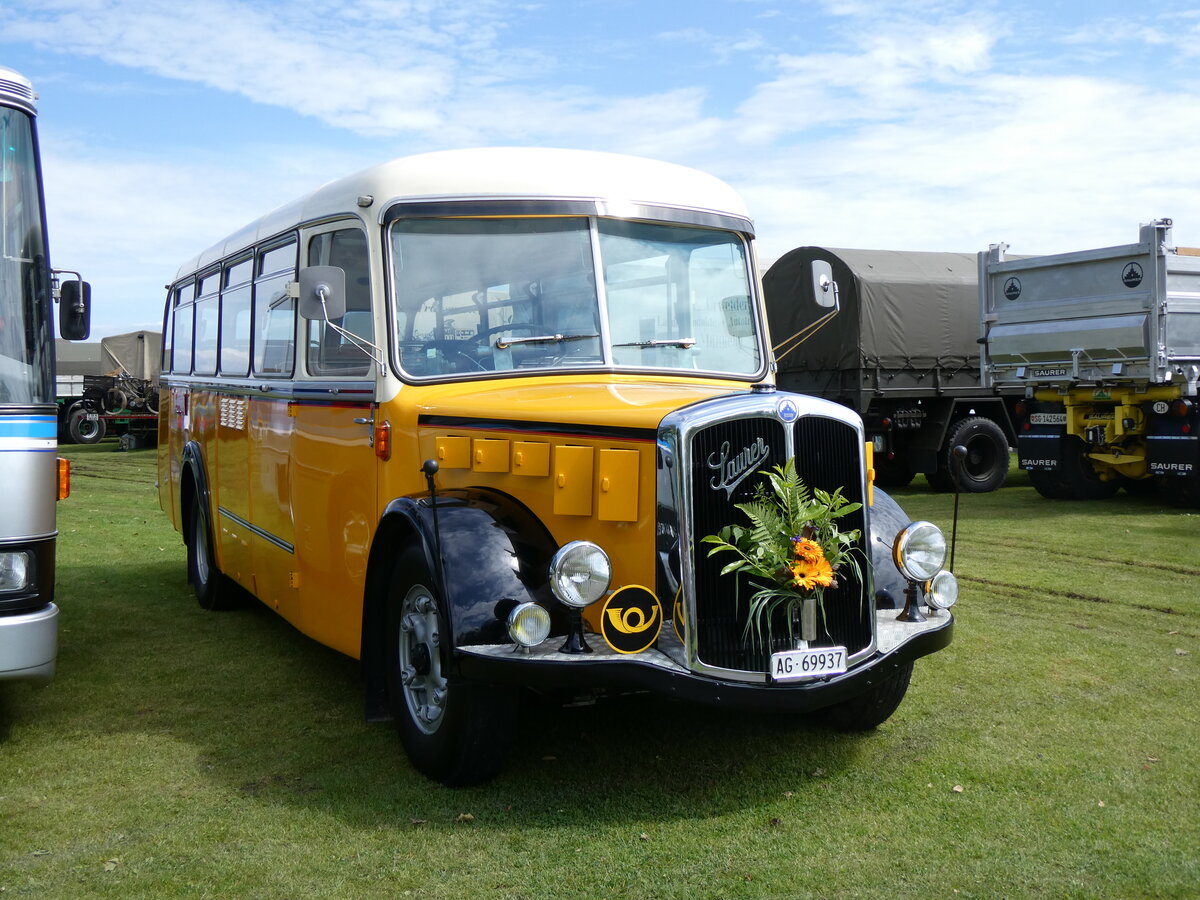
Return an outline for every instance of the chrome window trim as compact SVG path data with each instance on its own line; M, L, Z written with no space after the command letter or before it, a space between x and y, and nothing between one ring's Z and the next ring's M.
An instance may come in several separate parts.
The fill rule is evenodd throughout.
M833 419L853 428L858 436L861 497L866 498L865 433L861 420L854 412L838 404L812 397L773 390L758 390L750 393L703 401L680 409L665 416L659 428L658 444L661 452L667 455L658 470L658 503L674 510L678 525L680 571L687 622L697 621L695 576L691 561L698 537L690 533L693 516L689 453L696 432L724 422L754 418L771 419L783 425L786 458L795 457L795 424L801 417L814 416ZM698 674L743 682L770 684L769 674L711 666L699 659L695 629L687 629L685 645L686 661L690 670ZM878 632L873 620L870 641L865 648L849 657L848 662L852 666L874 654L878 647ZM873 579L868 560L863 575L863 586L873 604ZM864 501L864 527L863 544L869 556L870 510ZM790 419L784 419L780 408L785 398L795 404L797 415Z

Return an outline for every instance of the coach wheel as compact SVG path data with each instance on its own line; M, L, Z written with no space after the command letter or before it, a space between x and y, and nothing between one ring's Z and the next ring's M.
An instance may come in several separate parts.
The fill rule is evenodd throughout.
M78 444L94 444L102 440L106 432L106 422L97 416L93 418L88 418L89 414L93 415L85 408L79 407L71 411L68 426L68 434L71 441Z
M511 688L496 688L464 681L453 670L452 640L442 602L421 552L411 548L398 559L389 593L388 624L389 658L387 683L389 700L404 748L414 767L427 777L450 786L475 784L494 778L505 763L515 734L516 694Z
M914 665L910 662L859 696L830 707L823 711L826 722L839 731L854 732L871 730L887 720L896 710L906 694L911 678Z
M189 580L193 585L197 601L202 608L215 611L231 609L239 605L230 585L217 567L213 545L211 529L203 499L198 490L194 495L190 510L187 548Z

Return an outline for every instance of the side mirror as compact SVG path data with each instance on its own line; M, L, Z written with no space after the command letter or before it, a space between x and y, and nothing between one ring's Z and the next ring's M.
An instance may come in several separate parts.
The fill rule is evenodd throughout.
M339 267L331 266L310 266L301 270L299 276L298 312L304 319L324 321L341 319L345 315L346 304L345 271Z
M86 340L90 335L90 283L76 279L63 282L60 288L59 305L59 330L61 338L73 341Z
M840 307L837 282L833 279L833 272L831 264L824 260L813 260L811 267L813 283L813 292L815 301L819 306L839 311Z

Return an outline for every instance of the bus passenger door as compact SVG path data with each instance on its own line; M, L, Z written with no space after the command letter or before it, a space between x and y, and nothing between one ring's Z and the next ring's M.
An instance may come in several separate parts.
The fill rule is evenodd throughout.
M346 273L346 313L332 323L312 319L302 323L303 363L308 380L296 382L296 403L292 444L293 484L292 497L301 610L297 625L306 633L355 658L360 652L362 610L368 554L377 518L377 460L371 445L375 366L369 355L344 334L348 331L368 342L374 341L367 239L361 227L329 224L320 233L310 234L302 257L310 265L340 266Z

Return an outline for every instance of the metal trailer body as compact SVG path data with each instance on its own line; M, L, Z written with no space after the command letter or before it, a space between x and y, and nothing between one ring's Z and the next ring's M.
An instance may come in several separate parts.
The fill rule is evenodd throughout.
M762 278L781 388L837 401L858 411L874 444L877 476L883 486L905 485L919 471L937 488L950 489L951 448L960 443L969 448L961 479L963 490L988 491L1000 486L1007 475L1010 445L1015 436L1008 409L1010 391L983 387L980 377L977 270L974 254L840 249L804 245L788 252L770 267ZM820 283L823 275L836 291L836 306Z
M978 256L984 384L999 390L1019 389L1025 400L1019 408L1018 449L1021 467L1029 470L1038 490L1046 496L1083 499L1109 496L1123 484L1131 486L1157 478L1172 498L1186 505L1200 505L1200 414L1197 410L1197 387L1200 380L1200 251L1173 246L1170 218L1140 226L1137 243L1054 255L1008 258L1006 244L996 244Z

